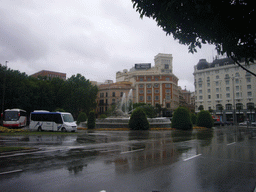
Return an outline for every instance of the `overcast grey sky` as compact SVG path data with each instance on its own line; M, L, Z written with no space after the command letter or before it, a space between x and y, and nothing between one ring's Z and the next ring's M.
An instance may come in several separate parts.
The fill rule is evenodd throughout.
M136 63L152 63L154 66L154 56L160 53L167 53L173 55L173 72L179 79L179 86L194 91L193 78L194 65L203 57L212 62L212 58L216 53L213 46L205 45L195 54L188 53L188 47L180 44L170 36L166 36L165 32L157 26L154 20L147 18L140 19L139 14L134 10L131 0L45 0L41 1L25 0L2 0L0 4L0 63L4 64L6 60L9 61L8 66L13 69L25 72L29 75L41 70L52 70L67 73L67 77L79 73L93 81L99 81L103 82L107 79L111 79L115 81L115 73L124 69L129 69Z

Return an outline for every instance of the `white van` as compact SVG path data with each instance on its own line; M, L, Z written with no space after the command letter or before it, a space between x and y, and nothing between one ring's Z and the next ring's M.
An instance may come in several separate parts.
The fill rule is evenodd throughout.
M66 112L57 112L39 111L35 111L30 114L30 124L29 126L30 130L39 131L60 131L64 132L68 131L73 132L77 131L77 126L71 114Z

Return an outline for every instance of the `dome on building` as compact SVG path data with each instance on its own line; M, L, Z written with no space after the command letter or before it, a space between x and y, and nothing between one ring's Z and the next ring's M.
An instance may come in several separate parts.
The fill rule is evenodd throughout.
M197 70L199 70L209 68L209 63L205 60L207 59L200 59L197 65Z
M215 59L210 66L210 67L214 67L227 65L234 64L234 61L230 58L223 58L221 59Z

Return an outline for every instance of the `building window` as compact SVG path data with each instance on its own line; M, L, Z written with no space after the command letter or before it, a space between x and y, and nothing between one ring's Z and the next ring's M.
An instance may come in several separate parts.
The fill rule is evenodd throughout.
M115 104L115 99L112 99L112 104Z
M106 99L106 104L108 104L108 99Z
M247 103L247 109L249 110L253 110L254 106L254 103L250 102L252 103Z
M208 99L211 99L211 95L208 95Z
M226 110L232 110L232 104L226 104Z
M219 79L219 75L218 76L217 74L216 79Z
M207 83L207 87L210 87L210 83Z
M226 82L226 85L229 85L229 80L224 81Z
M237 73L236 72L235 77L240 77L240 75L241 74Z
M120 97L124 96L123 95L123 92L120 92Z
M209 89L206 91L209 93L212 91Z
M228 91L230 91L230 87L226 87L226 91L230 92Z
M166 89L166 93L170 93L170 89Z
M202 88L202 84L199 84L199 88Z
M216 92L218 93L219 92L219 88L216 88Z
M168 77L165 78L166 81L170 81L170 78Z
M230 93L226 93L226 97L229 98L230 98Z
M151 100L151 96L147 96L147 100Z
M170 88L170 84L165 84L166 89L167 88Z
M199 100L202 100L203 98L203 96L199 96Z
M143 78L140 78L140 81L143 81Z
M167 64L165 64L165 69L169 69L169 65Z
M143 88L144 86L145 85L141 84L140 83L139 88Z
M236 91L239 91L239 86L236 86Z
M216 98L219 99L220 98L219 94L216 94Z
M247 92L247 96L250 97L252 97L252 92L250 91L251 92Z
M239 84L239 79L236 79L235 82L237 84Z
M142 94L144 93L144 90L139 90L139 93Z
M251 78L246 78L246 82L249 83L251 82Z
M216 86L219 86L219 82L217 80L216 82Z
M170 95L167 95L166 98L166 100L170 100Z
M144 97L143 96L139 96L139 100L142 101L144 100Z
M238 110L242 110L243 108L243 104L241 103L237 103L236 106L237 111Z
M106 97L108 97L108 92L106 92Z
M147 84L147 88L151 88L151 84Z
M247 85L247 90L250 90L251 89L251 85Z
M159 100L159 96L155 96L155 100Z
M199 90L199 94L202 94L202 90Z
M148 94L152 93L151 89L148 89L147 92Z
M104 97L104 93L100 93L100 98Z
M115 97L115 92L112 92L112 97Z
M151 78L147 78L147 81L151 81Z
M226 74L225 77L225 79L229 79L229 74Z
M239 92L236 93L236 98L239 98Z
M159 84L154 84L154 87L157 88L159 87Z
M155 81L159 81L159 78L157 77L155 77Z
M159 89L155 89L155 93L159 93Z

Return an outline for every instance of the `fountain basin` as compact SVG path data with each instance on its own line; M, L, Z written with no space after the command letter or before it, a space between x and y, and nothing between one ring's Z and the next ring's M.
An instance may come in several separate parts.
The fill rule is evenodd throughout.
M130 118L126 117L119 118L111 117L113 118L109 117L111 118L100 119L96 119L96 128L129 128L128 124ZM164 117L160 117L158 118L147 118L149 122L150 128L170 128L171 126L171 122L169 118Z

